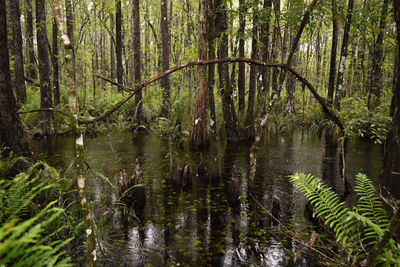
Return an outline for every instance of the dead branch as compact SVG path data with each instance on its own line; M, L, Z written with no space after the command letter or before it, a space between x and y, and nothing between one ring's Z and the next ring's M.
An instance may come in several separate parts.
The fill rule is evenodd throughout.
M292 68L287 66L286 64L270 62L264 62L259 60L248 58L234 57L232 58L216 59L200 61L194 61L185 63L174 67L138 85L133 88L126 86L124 86L107 78L99 74L95 74L95 76L100 78L117 86L121 86L125 91L131 92L121 100L113 107L103 113L99 116L91 120L79 120L79 124L89 124L98 122L105 119L106 117L114 112L121 106L131 98L138 92L148 85L172 73L185 68L197 65L204 65L224 63L232 63L243 62L257 65L267 67L285 68L294 75L295 75L298 80L306 86L321 105L324 111L341 130L345 129L344 128L342 123L335 113L335 111L328 106L325 101L318 93L309 81L303 76Z
M57 112L67 116L71 116L72 115L68 113L63 111L52 108L38 108L40 109L25 110L21 110L16 113L20 114L24 114L38 112Z

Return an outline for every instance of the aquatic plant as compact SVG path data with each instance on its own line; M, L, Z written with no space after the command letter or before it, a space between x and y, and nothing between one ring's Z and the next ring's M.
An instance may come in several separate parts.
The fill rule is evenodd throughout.
M290 180L300 192L302 192L315 208L316 216L324 221L324 223L329 229L333 231L337 244L341 247L340 256L345 258L350 264L355 265L366 262L368 255L374 246L381 240L386 229L390 227L387 213L385 209L382 201L377 194L375 189L371 182L365 174L357 174L355 181L355 190L358 197L357 205L351 210L345 206L345 204L331 188L324 184L322 180L309 174L297 173L290 176ZM400 250L395 244L394 240L390 239L381 252L372 262L374 264L384 265L399 264Z

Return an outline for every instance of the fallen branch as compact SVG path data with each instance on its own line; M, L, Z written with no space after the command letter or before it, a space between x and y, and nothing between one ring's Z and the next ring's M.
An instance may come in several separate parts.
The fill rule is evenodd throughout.
M25 81L26 81L38 87L40 87L40 84L33 80L29 78L24 76Z
M20 114L24 114L38 112L57 112L63 114L67 116L71 116L72 115L68 113L63 111L52 108L38 108L40 109L25 110L21 110L16 113Z
M283 63L265 62L259 60L248 58L234 57L232 58L216 59L200 61L194 61L185 63L174 67L134 87L134 88L122 85L98 74L93 75L113 84L114 85L122 87L126 91L131 92L111 108L99 116L91 120L79 120L79 124L89 124L98 122L105 119L109 115L116 111L121 106L131 98L138 92L148 85L172 73L185 68L198 65L206 65L224 63L231 63L242 62L267 67L285 68L295 76L301 83L305 84L313 95L321 105L324 111L341 130L344 129L343 125L333 110L327 105L325 101L317 92L310 82L302 75L290 67Z

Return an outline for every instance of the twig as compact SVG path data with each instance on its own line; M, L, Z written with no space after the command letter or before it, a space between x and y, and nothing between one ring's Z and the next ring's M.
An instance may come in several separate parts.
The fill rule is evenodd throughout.
M329 257L320 251L309 245L305 243L296 235L289 229L279 220L270 213L259 201L255 198L251 192L249 192L250 195L257 205L266 212L268 216L269 216L281 226L283 226L282 227L290 237L305 247L327 259L333 261L333 259Z

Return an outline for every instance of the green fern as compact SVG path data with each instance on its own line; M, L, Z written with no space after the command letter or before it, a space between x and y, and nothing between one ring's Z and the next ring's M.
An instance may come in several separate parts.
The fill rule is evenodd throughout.
M306 197L315 207L317 216L323 218L325 224L335 232L336 240L340 242L345 247L352 244L352 236L348 233L352 228L352 221L348 221L346 220L348 209L344 206L344 202L340 202L338 195L330 188L325 185L320 179L309 174L297 173L294 175L290 176L290 179L300 192L304 193Z
M355 181L355 190L359 199L356 207L351 211L343 205L345 203L340 201L338 195L330 188L325 185L320 179L309 174L297 173L290 176L290 180L300 192L304 193L307 199L315 206L317 217L322 218L327 225L334 231L337 241L347 249L347 260L350 260L355 265L365 259L369 248L379 241L389 224L389 220L383 203L376 193L376 191L370 180L363 174L357 174ZM380 255L376 260L376 264L395 262L398 264L397 260L400 256L400 250L392 239Z
M64 256L63 247L70 242L72 238L66 239L60 239L56 237L64 228L56 224L64 210L56 207L57 201L52 201L43 208L38 209L38 204L35 204L39 196L43 196L47 194L48 189L53 187L54 180L58 178L58 173L44 162L38 162L30 167L26 172L19 173L16 177L11 180L0 179L0 266L68 266L69 258ZM29 218L24 220L21 218Z

